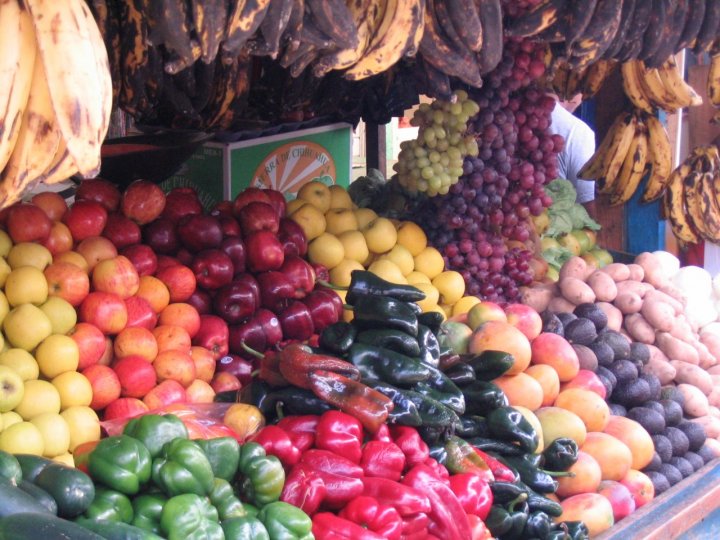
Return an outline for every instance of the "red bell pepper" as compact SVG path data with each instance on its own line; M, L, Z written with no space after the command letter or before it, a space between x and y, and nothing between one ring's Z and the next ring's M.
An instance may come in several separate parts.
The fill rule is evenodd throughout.
M304 452L301 457L300 462L308 465L311 469L323 472L331 473L354 478L362 478L364 474L362 467L351 461L345 457L327 450L315 448Z
M446 467L433 458L429 456L422 464L426 466L432 470L437 478L447 484L450 477L450 474Z
M363 473L362 468L345 458L326 450L312 449L304 453L301 458L300 463L322 479L326 489L326 493L323 504L329 508L341 508L349 501L362 494L364 488L362 479Z
M429 457L429 449L426 443L424 442L415 428L407 426L394 426L389 429L394 442L402 451L405 454L407 467L412 467L417 464L422 463Z
M494 457L475 447L473 447L475 453L483 459L490 469L496 481L511 482L515 482L518 478L512 470Z
M317 428L315 444L316 448L324 449L350 460L355 463L359 463L362 454L363 428L359 420L340 411L331 410L321 415Z
M463 508L467 514L473 514L478 516L482 519L486 518L493 503L493 495L488 483L476 474L472 473L462 473L449 477L449 484L451 489L458 499Z
M405 476L402 482L409 486L426 493L431 503L431 509L427 516L431 519L427 530L432 534L438 534L444 540L467 540L470 536L470 528L465 511L455 495L449 487L436 477L432 470L423 464L414 466Z
M279 420L277 426L284 430L293 442L296 448L302 453L314 446L315 440L315 434L320 417L319 415L302 415L300 416L287 416Z
M426 540L430 537L426 527L424 530L413 533L405 534L401 535L401 540Z
M363 495L369 496L375 498L382 504L393 506L402 517L411 516L420 513L428 513L431 509L430 501L423 491L423 489L416 489L407 485L384 478L366 476L363 480Z
M317 513L313 518L312 532L316 540L384 540L382 536L355 523L329 512Z
M287 477L281 495L280 500L288 503L301 509L310 516L316 513L325 499L327 494L327 489L321 476L307 466L302 464L298 464L293 467Z
M471 528L471 540L492 540L493 536L485 524L483 520L478 515L468 514L467 518Z
M252 437L253 441L261 445L265 450L266 454L276 456L286 468L296 464L300 460L301 452L294 444L288 433L281 428L275 425L270 425L264 427Z
M375 498L364 496L360 496L349 502L341 511L338 515L343 518L358 524L365 528L378 534L388 540L399 540L402 529L402 519L398 512L393 507L379 503Z
M387 424L382 424L375 434L374 432L371 440L386 442L392 442L392 437L390 436L390 432L389 428Z
M402 526L402 535L404 536L421 532L427 533L427 527L429 523L429 519L426 513L422 512L421 512L403 517Z
M405 468L405 456L401 449L395 444L391 442L370 441L365 444L362 450L362 455L360 464L366 476L386 478L397 481L400 479Z

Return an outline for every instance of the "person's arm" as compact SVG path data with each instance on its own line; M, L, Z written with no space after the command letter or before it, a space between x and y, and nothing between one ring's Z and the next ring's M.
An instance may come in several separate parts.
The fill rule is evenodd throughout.
M596 203L595 199L593 199L582 204L587 211L589 215L591 218L596 219Z

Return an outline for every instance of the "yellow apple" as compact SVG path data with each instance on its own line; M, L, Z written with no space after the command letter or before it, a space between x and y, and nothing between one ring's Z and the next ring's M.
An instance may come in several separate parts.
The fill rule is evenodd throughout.
M91 383L83 374L76 371L67 371L52 379L52 383L57 389L60 396L61 404L61 411L73 406L88 406L91 404L93 395Z
M387 252L395 246L397 238L397 232L395 227L391 220L383 217L378 217L370 222L362 230L366 240L369 250L374 253L379 254Z
M52 460L57 463L70 467L75 468L75 463L73 455L68 452L63 453L63 454L53 457Z
M427 283L417 283L413 285L420 290L426 294L425 299L417 302L418 306L425 312L429 309L431 309L438 304L440 294L437 288L433 284Z
M46 378L51 379L67 371L73 371L77 369L79 362L79 348L77 342L70 336L59 334L52 334L40 343L35 352L35 356L41 373Z
M359 208L354 210L358 224L358 229L363 229L372 221L378 217L377 213L373 210L369 208Z
M405 221L400 223L397 229L397 243L405 247L415 258L421 251L427 247L427 236L420 226L413 222L409 221Z
M436 276L444 270L444 260L438 250L433 247L429 246L424 249L414 258L415 264L415 270L424 274L432 280Z
M7 232L3 230L0 230L0 256L4 258L7 257L13 245L12 240Z
M77 446L86 442L100 440L101 432L100 422L96 412L89 407L83 406L74 406L62 411L61 415L68 424L70 432L70 442L69 451L74 451Z
M61 405L58 391L50 382L43 380L30 380L25 382L25 389L23 397L19 404L15 407L15 411L25 420L30 420L36 416L45 413L59 413Z
M40 244L29 242L21 242L13 246L10 250L7 256L7 261L10 267L14 269L23 266L33 266L42 271L47 266L52 262L53 257L50 251Z
M342 186L335 184L329 186L329 190L331 196L330 209L339 208L352 209L353 205L353 202L347 190Z
M350 259L343 259L339 264L330 270L329 274L331 283L338 286L346 287L350 285L352 271L357 270L363 271L364 267L357 261Z
M76 251L69 251L58 254L54 257L53 262L66 262L74 265L78 267L87 272L89 271L89 264L85 257L81 254Z
M0 365L0 412L7 412L15 408L22 400L24 393L24 382L20 375L12 368L4 365Z
M28 303L39 305L45 302L48 296L48 285L47 280L43 272L37 268L32 266L21 266L13 269L7 277L4 290L8 301L11 306L17 306L21 304Z
M398 284L407 284L407 281L398 266L388 259L378 259L371 264L368 268L368 271L388 281Z
M70 441L70 432L69 427L65 420L57 413L44 413L33 418L30 422L38 429L42 436L44 445L43 456L51 458L68 452Z
M326 220L323 212L322 212L312 204L308 203L302 205L288 216L302 228L308 241L309 242L319 236L325 231L326 225Z
M63 298L56 296L51 296L39 307L46 315L50 321L52 326L52 332L55 334L66 334L77 324L77 314L75 308Z
M18 348L12 348L0 353L0 366L6 366L11 368L18 373L23 381L37 379L39 375L39 367L34 357L26 350Z
M338 235L344 232L349 231L357 230L358 228L357 218L352 210L343 208L329 209L325 214L326 224L326 232Z
M403 275L406 276L414 270L414 260L413 256L407 248L397 243L391 250L379 257L382 259L387 259L395 263L400 269Z
M344 258L344 249L343 245L335 235L326 232L309 242L307 256L310 262L324 265L326 268L331 269L338 265Z
M424 274L420 272L414 270L406 276L405 276L409 284L414 285L419 283L423 283L430 284L431 280ZM414 265L414 260L413 263Z
M286 203L286 210L285 214L288 216L292 214L302 206L306 204L311 204L303 199L294 198L296 199L291 200Z
M461 274L456 271L443 271L432 279L432 284L437 288L440 293L440 304L452 305L463 297L465 290L465 283Z
M345 258L356 261L362 264L369 257L369 250L368 250L364 235L358 230L342 232L338 237L338 238L343 245Z
M40 430L34 425L26 420L12 425L0 432L0 450L14 454L30 454L42 456L44 451L44 441Z
M454 316L464 314L469 312L472 307L480 302L479 298L475 296L465 296L460 299L453 305L453 309L452 314Z
M321 181L313 180L302 185L297 193L297 198L308 201L321 211L323 214L330 209L331 199L331 193L329 187Z
M9 303L4 293L0 290L0 323L4 320L10 309Z
M0 287L4 287L7 277L10 273L12 269L11 268L4 257L0 257Z
M22 417L14 411L9 411L4 413L0 414L0 423L4 430L10 426L23 421Z
M31 304L22 304L9 312L5 317L3 321L3 330L6 338L13 347L18 347L30 351L36 348L38 344L52 333L52 324L46 315L37 307Z
M582 247L580 243L576 237L569 233L560 236L558 240L560 245L564 247L570 251L573 255L577 256L581 255L582 251Z

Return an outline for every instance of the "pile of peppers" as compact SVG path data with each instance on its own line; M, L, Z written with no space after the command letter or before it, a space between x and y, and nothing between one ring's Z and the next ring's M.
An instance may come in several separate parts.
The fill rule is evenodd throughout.
M102 439L88 455L86 467L97 487L97 495L88 509L78 520L81 524L93 521L125 523L170 540L216 539L293 540L312 540L312 520L300 508L279 500L286 483L283 464L276 456L266 453L262 446L254 441L240 445L233 436L194 441L189 439L186 427L177 416L149 414L130 420L121 435Z

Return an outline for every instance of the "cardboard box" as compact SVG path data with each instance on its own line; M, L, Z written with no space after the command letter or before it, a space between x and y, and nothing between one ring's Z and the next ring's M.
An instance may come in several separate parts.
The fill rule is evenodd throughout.
M335 183L348 188L351 176L351 156L352 128L350 124L338 123L324 126L229 143L211 142L198 149L175 175L166 180L162 186L166 190L180 186L192 186L197 190L205 206L209 207L223 199L230 200L248 186L277 189L283 192L288 199L293 199L301 186L310 180L319 179L329 185Z

